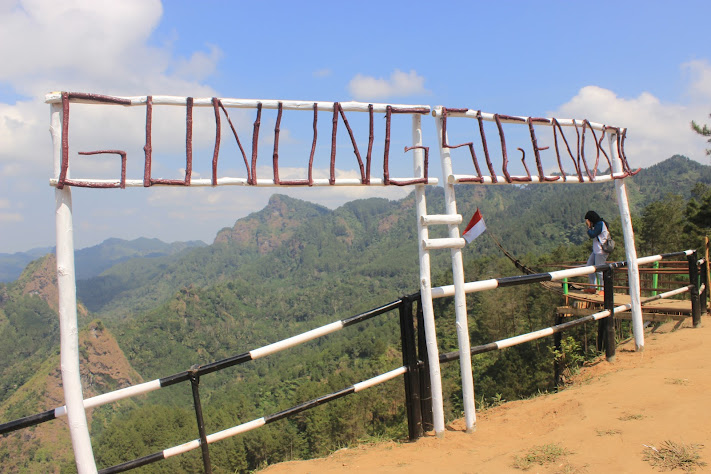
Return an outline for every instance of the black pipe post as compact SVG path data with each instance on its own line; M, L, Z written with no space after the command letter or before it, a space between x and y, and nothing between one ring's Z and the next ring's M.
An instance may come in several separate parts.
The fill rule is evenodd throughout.
M692 315L693 327L698 327L700 323L700 318L701 314L700 310L699 287L699 275L697 263L697 252L695 251L688 255L687 254L687 259L689 267L689 277L691 286L690 295L692 311Z
M404 375L404 380L406 400L406 408L408 420L408 432L410 441L414 441L424 435L422 424L422 415L420 403L420 398L419 375L420 369L418 363L415 331L413 317L413 296L404 296L399 308L403 367L407 367L407 371Z
M426 344L425 327L422 304L422 299L421 294L418 294L417 317L418 355L420 370L419 372L420 378L419 384L420 388L420 399L423 431L430 431L434 430L431 392L431 382L429 368L429 359Z
M562 357L562 333L559 331L554 333L554 345L556 357L555 355L554 360L554 382L556 389L561 386L562 380L561 381L562 374L562 366L563 362ZM563 319L562 315L556 312L555 319L555 324L556 326L562 323Z
M208 443L206 438L206 434L199 392L199 376L197 375L198 367L194 366L190 371L190 379L198 428L204 469L206 474L212 474L209 452Z
M614 313L613 311L614 307L614 268L611 264L603 273L604 308L612 313L605 319L606 339L606 359L610 362L614 362L616 354L616 345Z
M707 282L708 282L707 262L704 262L700 267L699 277L700 284L704 286L704 290L700 292L699 298L700 308L700 312L708 314L707 305L709 290Z
M605 319L600 319L602 320L598 320L598 328L596 344L596 348L598 353L602 352L606 347L605 343L606 333L606 323Z

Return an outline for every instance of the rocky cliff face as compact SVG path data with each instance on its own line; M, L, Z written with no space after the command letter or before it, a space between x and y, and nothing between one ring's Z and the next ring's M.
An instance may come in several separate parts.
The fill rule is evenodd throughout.
M49 254L41 258L30 263L22 273L18 280L11 285L12 291L24 295L37 296L48 304L54 311L58 311L58 298L57 271L56 256L53 254ZM84 318L89 313L81 302L77 302L77 311L79 316Z
M3 472L59 473L75 469L70 436L66 416L55 420L14 432L0 439L0 464ZM81 374L84 399L141 382L141 376L132 368L111 333L105 329L100 321L94 321L80 335ZM64 397L59 356L58 352L44 362L35 375L0 406L0 418L3 422L53 409L64 405ZM87 418L92 434L101 429L112 414L134 404L133 400L127 399L113 404L87 411Z
M58 293L55 255L49 254L29 264L17 281L9 285L0 287L0 334L6 342L16 342L14 349L6 351L3 392L7 396L0 404L0 421L5 422L64 406L64 398L58 340ZM66 416L58 419L12 433L0 439L0 472L70 472L75 469ZM111 333L98 320L90 323L80 334L80 364L84 399L141 382L141 378L131 366ZM107 419L134 401L126 400L109 406L87 411L87 418L93 431L100 430ZM89 314L80 303L77 309L80 317ZM35 298L47 303L34 304Z
M56 258L54 254L49 254L41 258L32 262L27 266L13 286L14 290L23 295L35 295L47 302L50 307L56 311L58 310L58 295L56 267Z
M214 243L230 243L257 251L261 254L269 253L291 238L294 232L307 218L332 212L321 206L294 199L281 195L273 195L265 208L242 219L238 220L232 228L226 228L220 231L215 238Z

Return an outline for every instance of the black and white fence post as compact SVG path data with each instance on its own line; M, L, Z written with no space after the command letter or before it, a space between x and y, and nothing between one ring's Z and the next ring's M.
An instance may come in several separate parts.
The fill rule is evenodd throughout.
M605 320L605 333L606 359L610 362L614 362L616 354L616 340L614 314L614 269L613 265L609 265L607 269L603 271L603 286L604 296L603 300L605 310L610 310L610 315Z
M700 323L700 317L701 313L700 309L699 288L699 275L697 263L697 252L695 251L690 254L687 257L689 268L689 275L690 283L692 286L690 293L692 312L693 327L697 327Z
M708 278L707 263L705 259L702 265L700 265L700 269L699 280L704 287L704 290L700 292L699 298L700 308L700 312L707 314L708 312L707 308L708 300L709 289L708 284Z
M430 379L428 351L426 345L425 326L421 294L418 295L417 316L417 328L418 356L420 369L419 373L420 377L420 400L423 430L425 432L434 430L434 424L432 407L431 386Z
M413 316L413 296L406 296L401 298L402 302L399 307L403 366L407 368L407 372L404 375L404 380L406 400L406 408L408 420L408 429L409 439L413 441L423 436L422 415L420 400L420 369L418 364L417 351L417 346Z
M556 354L554 358L554 383L557 388L561 385L562 380L561 380L563 368L563 363L561 355L562 351L562 332L557 332L553 334L554 342L554 346ZM555 325L557 326L563 322L563 315L556 311L555 318Z
M199 390L199 381L198 368L197 366L193 366L190 371L189 379L191 384L194 406L199 434L200 444L202 455L204 470L206 474L212 474L208 445L200 399Z

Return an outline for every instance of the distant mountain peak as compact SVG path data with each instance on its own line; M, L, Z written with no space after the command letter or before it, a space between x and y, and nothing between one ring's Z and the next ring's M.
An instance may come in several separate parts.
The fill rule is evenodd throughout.
M309 215L318 215L330 213L331 211L327 208L321 205L280 194L273 194L270 198L267 205L263 211L272 212L277 209L279 212L300 213L305 213Z
M46 301L49 306L56 311L58 311L58 293L56 269L56 258L54 254L49 254L32 262L27 266L18 279L13 285L13 289L24 295L35 295Z
M296 209L295 200L283 195L278 195L276 194L271 196L267 205L264 210L268 217L279 217L284 218L294 214Z
M278 247L281 243L290 238L297 227L309 219L333 212L326 207L280 194L275 194L270 197L267 205L263 209L236 221L232 228L225 228L218 233L214 241L215 244L224 243L234 243L240 246L254 248L261 254L267 253Z
M27 266L18 279L10 285L11 291L26 296L36 296L45 301L54 311L58 311L58 303L59 297L57 279L57 269L56 256L52 253L31 262ZM89 313L82 303L78 301L77 306L77 311L81 316L85 316Z
M663 161L654 164L645 169L646 173L668 169L674 169L677 171L696 170L703 169L704 165L689 158L683 155L676 154Z

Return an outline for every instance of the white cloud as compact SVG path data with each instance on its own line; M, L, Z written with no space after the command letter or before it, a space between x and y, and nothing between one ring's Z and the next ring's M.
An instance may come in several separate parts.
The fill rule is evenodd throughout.
M0 83L5 83L20 96L32 97L12 104L0 104L0 161L3 165L2 173L7 176L17 173L18 169L27 176L49 178L53 165L49 125L49 106L44 103L45 93L56 90L82 91L106 94L167 94L209 97L216 95L214 90L197 82L213 72L223 53L216 46L206 45L207 51L195 51L189 58L173 57L171 45L162 49L149 46L147 40L160 20L163 10L159 0L69 0L58 2L51 0L5 0L0 7L0 40L2 44L23 46L0 48ZM82 106L74 104L71 108L70 135L70 156L74 157L77 151L119 148L129 152L129 164L143 154L142 148L145 140L145 111L144 107ZM174 137L185 130L185 110L178 107L156 107L153 135L155 152L177 152L182 146ZM194 132L194 146L202 146L214 140L214 119L210 121L197 121ZM82 161L72 159L77 171L81 171ZM110 162L102 159L88 160L83 161ZM115 143L118 130L121 143Z
M706 60L694 60L686 63L682 65L682 69L688 74L690 81L689 92L692 100L699 100L708 103L711 99L711 64Z
M324 68L315 71L312 73L313 77L321 78L326 77L332 75L332 70L328 68Z
M21 214L17 213L10 213L0 212L0 222L5 223L19 222L23 221L23 218Z
M200 97L216 96L215 90L199 82L214 73L223 53L217 46L197 45L186 56L176 55L171 42L154 47L148 41L161 19L163 11L160 0L62 0L0 0L0 42L6 47L0 48L0 83L5 93L16 94L6 103L0 105L0 200L20 201L35 214L4 213L0 218L2 222L23 224L0 234L0 251L22 248L36 235L52 236L52 222L38 222L36 214L51 202L51 191L46 184L53 173L52 141L49 132L50 106L44 103L45 95L52 91L80 91L111 95L137 95L158 94ZM115 177L120 169L117 156L78 157L75 152L105 149L123 149L129 153L129 178L142 177L145 136L145 107L92 106L73 104L71 108L70 143L73 177ZM185 107L154 107L153 137L157 174L160 169L160 154L185 153ZM195 109L194 148L211 147L214 140L214 119L203 119L214 114L210 108ZM93 236L107 233L97 226L83 224L76 227L88 230L77 239L91 242ZM173 170L185 164L184 159L164 164ZM232 121L240 122L241 111L231 110ZM82 202L77 208L85 211L95 205L92 199L86 206ZM130 231L143 234L142 229L136 228ZM88 229L98 230L90 234Z
M196 52L188 59L183 59L179 60L175 68L175 73L179 76L196 80L202 80L214 73L218 62L222 57L222 51L216 45L208 45L210 50L208 55L201 51Z
M283 187L250 187L249 192L240 186L223 186L216 188L204 188L164 187L152 190L148 202L151 207L164 209L171 208L190 209L197 221L208 222L222 222L225 216L238 218L262 209L272 193L279 193L320 204L333 209L352 200L378 196L390 199L401 199L413 190L409 187L390 186L386 187L347 186ZM307 168L287 167L279 167L280 179L306 179L308 175ZM335 169L336 179L349 178L360 178L360 173L356 170L347 170ZM258 166L257 175L262 178L272 178L272 170L271 166ZM313 173L315 178L328 178L331 172L326 168L314 168Z
M21 101L11 105L0 103L0 149L0 162L19 162L24 155L36 158L37 152L42 148L38 146L38 137L48 143L49 135L48 131L49 121L48 106L34 101ZM44 152L51 153L51 147L45 147ZM49 160L51 164L51 155ZM46 120L41 123L42 119Z
M362 186L353 186L343 187L325 186L316 188L297 187L285 188L282 193L298 199L316 203L324 206L330 209L334 209L356 199L363 199L375 197L393 200L398 200L405 197L415 189L412 187L404 187L392 186L384 187ZM354 171L350 177L357 177L356 171ZM274 193L279 190L273 190Z
M429 92L424 86L425 78L418 75L414 69L407 73L396 69L391 75L389 79L379 78L358 74L349 82L348 89L354 99L359 100L381 99L391 97L403 97L415 95L428 94Z
M155 60L157 51L145 48L144 43L157 24L162 14L162 6L159 0L129 0L118 2L110 0L66 0L59 2L48 0L23 0L4 3L6 9L0 17L0 43L6 45L22 45L22 47L5 47L0 50L0 61L3 65L0 80L9 82L23 94L34 94L39 76L49 76L60 82L68 78L75 80L80 77L109 79L119 74L118 80L122 80L137 63L150 63L149 59Z
M704 163L706 141L691 130L690 125L691 120L704 121L711 109L711 65L704 61L698 61L681 66L691 72L692 79L688 86L688 92L697 99L688 104L664 103L649 92L644 92L633 98L620 97L610 90L595 86L588 86L581 89L576 96L556 110L548 114L557 118L566 118L587 119L612 126L628 128L625 146L626 155L632 167L646 167L664 160L675 154L680 154Z

